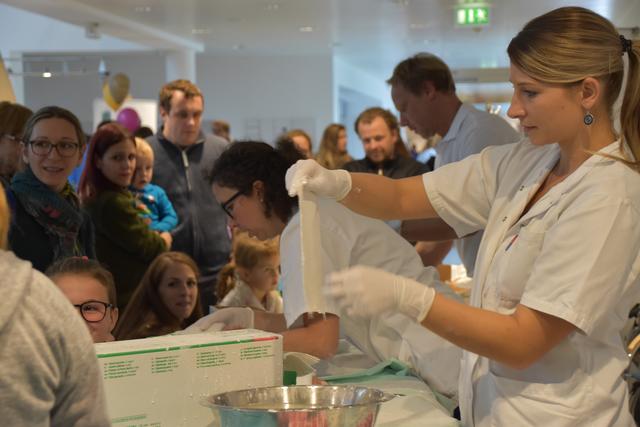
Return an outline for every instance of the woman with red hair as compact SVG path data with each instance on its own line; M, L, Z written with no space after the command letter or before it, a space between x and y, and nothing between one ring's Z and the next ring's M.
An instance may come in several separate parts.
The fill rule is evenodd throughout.
M101 127L92 137L87 158L87 164L80 181L79 190L81 200L84 207L89 213L94 223L96 235L96 252L98 259L113 273L120 302L120 308L124 309L147 268L156 256L171 247L171 235L166 232L161 233L153 232L138 215L133 198L128 189L135 169L136 151L135 139L121 126L112 122Z

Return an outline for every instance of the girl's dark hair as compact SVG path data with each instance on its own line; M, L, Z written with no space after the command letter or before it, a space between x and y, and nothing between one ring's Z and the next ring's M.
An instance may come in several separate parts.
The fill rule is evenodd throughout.
M285 175L288 168L303 157L295 148L293 144L279 145L278 150L266 143L257 141L239 141L229 145L214 164L210 176L210 184L235 189L248 195L252 193L254 182L261 181L264 185L264 192L265 216L270 217L272 212L281 220L286 223L293 214L294 208L297 204L297 198L289 197L285 184Z
M57 261L51 265L46 269L45 273L49 278L53 279L57 276L70 274L88 276L93 278L102 284L107 289L108 302L117 308L117 300L115 283L112 274L97 261L83 257L68 257Z
M123 190L106 178L102 172L97 166L97 160L102 158L109 148L125 140L129 140L136 146L135 140L128 131L128 130L118 123L113 122L102 125L94 134L90 140L86 164L79 183L78 192L81 200L84 204L91 200L104 191L110 190L115 191Z
M148 336L145 330L150 323L155 335L167 334L186 328L204 315L200 302L200 296L198 292L196 304L190 316L182 322L173 315L161 300L158 289L168 268L175 263L184 264L191 268L199 280L199 270L194 260L185 253L175 252L165 252L157 256L148 268L131 298L115 330L114 334L118 340L136 339Z

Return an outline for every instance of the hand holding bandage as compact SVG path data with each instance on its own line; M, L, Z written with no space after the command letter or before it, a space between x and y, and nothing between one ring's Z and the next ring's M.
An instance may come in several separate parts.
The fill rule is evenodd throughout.
M379 269L365 266L358 266L329 275L326 293L340 307L346 310L346 314L361 317L372 317L387 311L400 312L420 322L425 318L429 311L435 297L435 290L428 286L407 278L395 275Z
M287 188L290 196L296 196L300 194L302 187L316 195L334 199L338 201L342 200L351 191L351 178L350 173L344 170L329 170L322 167L315 160L299 160L287 170L285 179Z

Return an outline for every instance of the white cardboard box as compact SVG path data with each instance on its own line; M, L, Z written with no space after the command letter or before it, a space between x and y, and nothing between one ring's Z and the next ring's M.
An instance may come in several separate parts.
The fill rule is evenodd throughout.
M103 377L109 413L113 427L147 427L206 426L213 421L212 411L199 403L207 395L248 388L282 385L282 337L276 334L254 330L231 331L185 335L174 335L107 343L100 343L95 345Z

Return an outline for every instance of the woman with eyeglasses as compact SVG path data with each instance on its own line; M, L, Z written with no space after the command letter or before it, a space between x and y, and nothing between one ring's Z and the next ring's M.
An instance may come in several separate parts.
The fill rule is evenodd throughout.
M123 311L149 265L157 256L171 247L172 239L168 232L153 232L139 215L134 198L128 189L132 179L136 163L136 144L134 139L125 128L116 123L109 123L100 127L91 139L86 165L79 186L79 192L83 207L89 212L95 226L96 234L96 251L98 260L110 270L114 277L120 302L120 307Z
M46 270L46 274L57 286L78 311L85 323L95 343L114 341L112 332L117 322L119 313L117 307L116 290L112 274L102 266L99 262L82 257L71 257L57 261Z
M300 222L297 199L289 196L285 184L285 174L288 167L302 157L292 143L280 144L278 150L263 142L246 141L233 143L222 153L213 166L210 179L215 197L227 214L230 224L260 240L268 240L280 234L280 255L282 274L284 314L255 310L248 314L255 320L241 325L282 333L284 351L296 351L311 354L321 358L329 358L337 352L341 332L366 355L377 362L398 359L410 366L435 389L444 394L455 394L461 350L433 334L426 340L422 339L423 330L406 315L382 315L370 320L357 319L329 304L326 313L316 313L302 281ZM429 283L446 293L445 287L436 282L438 278L436 268L424 266L413 246L383 222L352 213L337 202L318 198L318 215L320 219L320 247L318 255L324 276L359 263L386 269L412 278L423 283L426 290ZM223 323L228 327L241 323L235 315L240 310L236 307L218 309L206 319L207 324Z
M21 143L22 159L27 166L24 170L14 175L11 183L9 197L14 200L12 204L13 216L9 236L9 244L14 253L20 258L30 261L36 269L43 271L56 260L72 256L87 256L95 259L94 236L93 226L90 217L80 209L78 197L67 179L75 167L80 164L85 146L84 134L76 116L68 110L53 105L39 110L27 121Z

